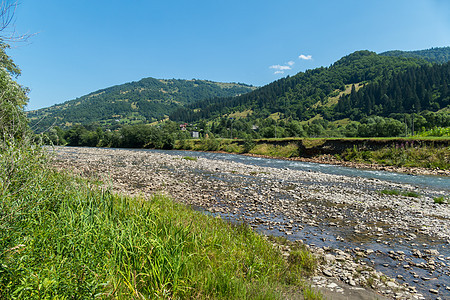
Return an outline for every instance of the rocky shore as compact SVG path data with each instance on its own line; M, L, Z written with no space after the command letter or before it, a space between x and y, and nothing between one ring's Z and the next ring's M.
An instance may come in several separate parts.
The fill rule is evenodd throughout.
M322 260L317 273L312 279L312 284L321 289L355 299L382 295L392 299L444 299L450 297L450 256L448 248L450 241L450 209L448 205L435 204L429 192L421 189L419 198L379 194L380 190L391 189L417 192L417 187L378 180L286 169L255 166L229 161L182 157L146 151L122 150L114 149L57 147L53 165L60 169L72 169L75 173L100 179L116 191L133 195L167 194L179 201L191 206L234 221L247 223L255 229L270 235L283 236L290 240L305 243ZM289 247L280 245L286 256L289 256ZM362 295L361 291L378 293Z

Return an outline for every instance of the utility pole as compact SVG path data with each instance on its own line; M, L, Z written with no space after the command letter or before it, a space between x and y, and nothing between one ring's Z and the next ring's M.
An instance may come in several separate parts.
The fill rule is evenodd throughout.
M231 119L231 129L230 133L231 135L231 139L233 139L233 135L231 134L233 134L232 130L234 129L232 128L233 122L233 118L229 118Z
M407 129L408 125L407 127L406 112L404 116L405 130L405 137L407 137Z
M275 120L275 140L277 137L277 120Z

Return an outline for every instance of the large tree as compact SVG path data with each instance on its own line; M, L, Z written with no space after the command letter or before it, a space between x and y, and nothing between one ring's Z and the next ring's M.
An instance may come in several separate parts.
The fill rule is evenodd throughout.
M10 46L6 43L16 40L16 35L9 30L17 3L14 1L2 1L0 5L0 130L3 139L16 138L22 138L28 130L27 120L24 112L24 108L28 101L27 90L18 84L14 79L20 75L20 70L6 53L6 49Z

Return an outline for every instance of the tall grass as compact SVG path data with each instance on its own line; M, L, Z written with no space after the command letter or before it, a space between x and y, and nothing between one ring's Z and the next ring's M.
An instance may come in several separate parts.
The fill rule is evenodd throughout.
M1 169L0 182L0 299L94 298L143 299L151 298L271 299L281 298L283 289L290 285L297 286L302 283L302 269L295 260L288 261L263 238L244 225L234 225L192 210L163 196L154 196L149 199L128 197L112 193L88 181L52 170L47 166L46 155L40 148L10 142L1 148L0 165Z
M355 147L352 149L347 149L342 156L345 160L359 162L376 163L386 165L402 167L438 168L446 170L450 168L450 147L415 146L403 144L393 147L388 147L372 151L368 151L360 150Z
M282 158L297 157L299 154L299 149L297 144L293 143L284 146L282 145L277 145L262 143L263 144L258 144L254 146L250 153L259 155L263 155L275 157L284 157Z

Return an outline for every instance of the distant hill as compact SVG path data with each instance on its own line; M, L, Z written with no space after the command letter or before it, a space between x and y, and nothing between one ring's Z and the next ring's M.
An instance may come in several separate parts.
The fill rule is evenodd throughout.
M433 63L445 63L450 61L450 47L439 47L437 48L433 48L424 50L410 51L404 51L396 50L384 52L378 55L387 56L413 58L425 59L427 61Z
M246 117L263 119L275 114L281 115L283 118L306 121L318 116L327 120L335 120L348 117L354 120L359 120L364 117L372 114L379 115L422 109L436 110L446 106L448 89L439 89L447 86L449 77L448 66L439 68L422 59L382 55L367 51L357 51L340 59L328 68L323 67L299 73L295 76L283 78L242 96L231 98L217 98L200 101L178 109L170 115L170 119L178 121L195 122L204 119L209 120L233 114L238 115L245 112ZM342 99L346 99L342 106L338 104ZM434 75L427 78L431 71ZM407 74L406 78L400 74Z
M76 124L86 124L95 122L104 125L112 125L142 123L149 123L164 118L176 109L185 105L192 104L200 100L216 97L231 97L253 91L256 87L238 83L224 83L201 80L186 80L145 78L139 81L127 83L99 90L79 98L49 107L28 112L27 115L30 120L30 124L36 132L41 132L54 125L62 127L69 127Z

